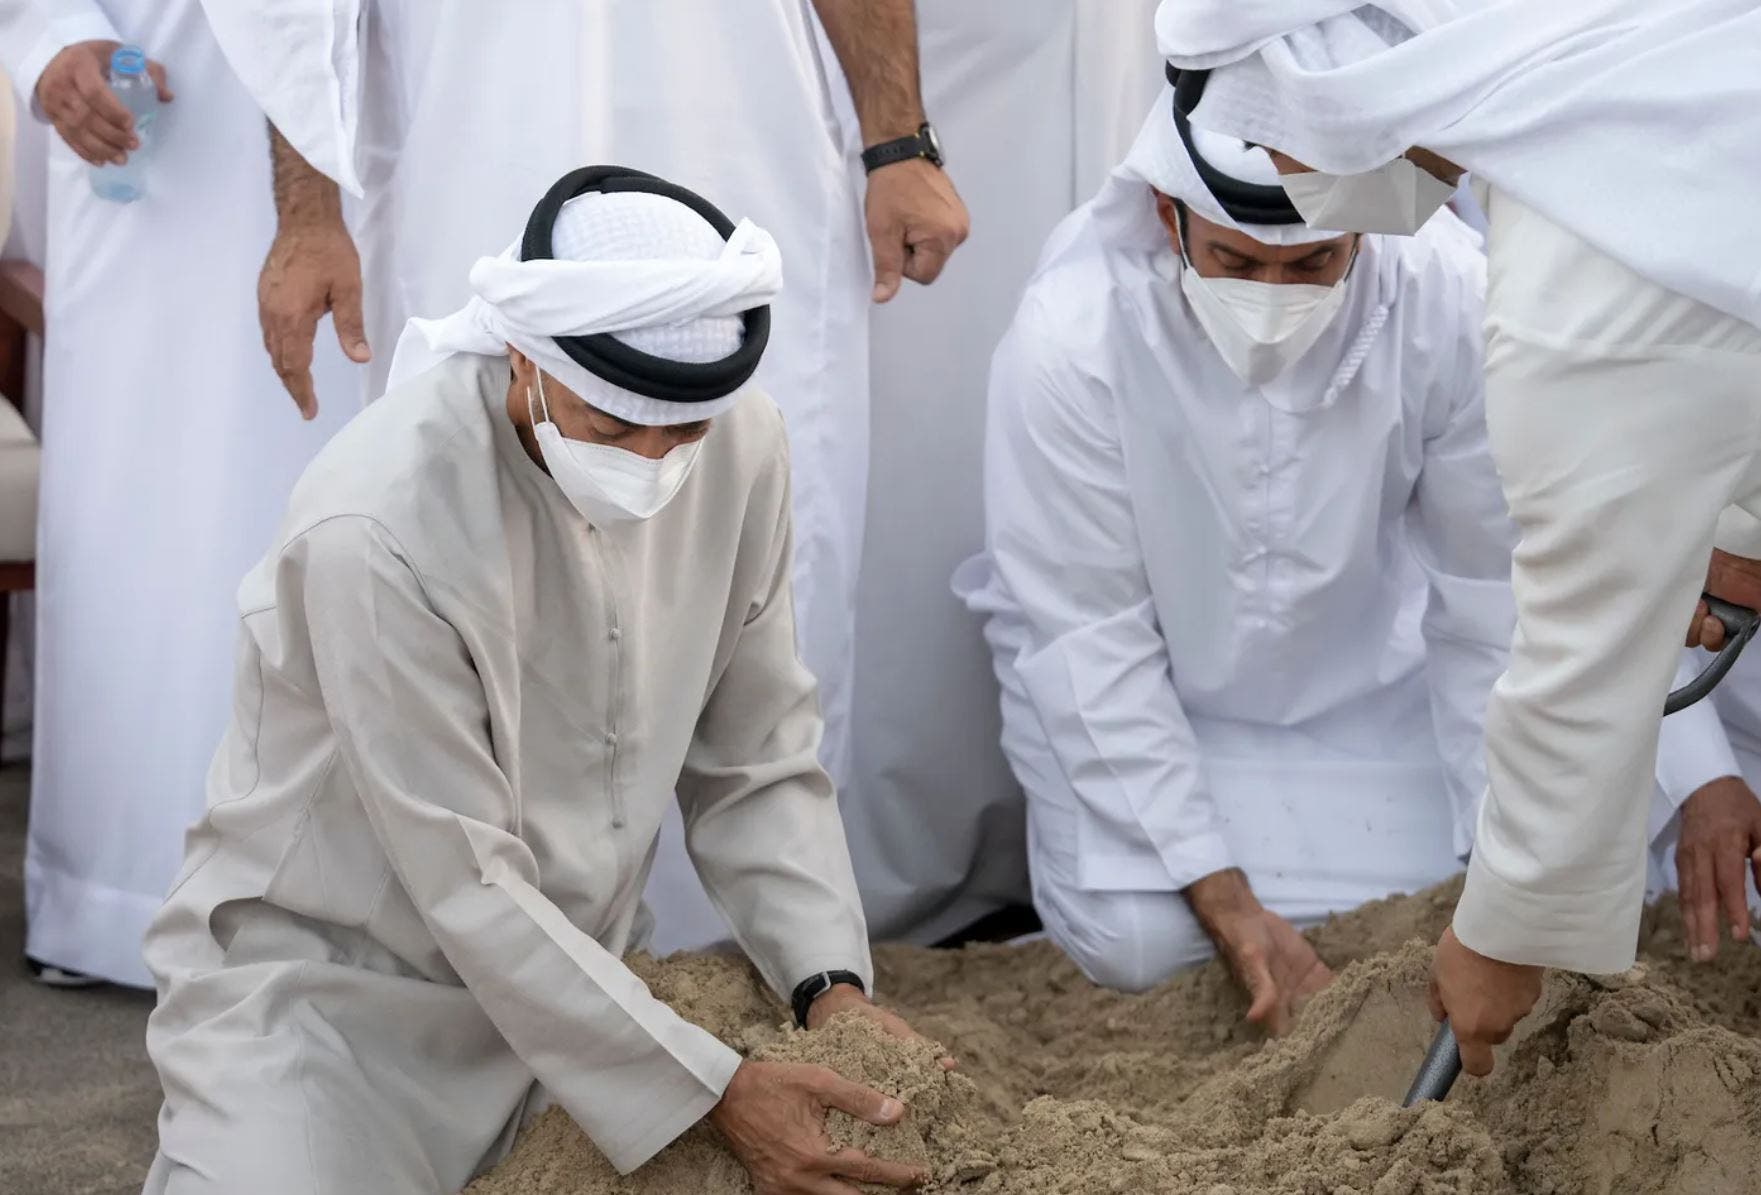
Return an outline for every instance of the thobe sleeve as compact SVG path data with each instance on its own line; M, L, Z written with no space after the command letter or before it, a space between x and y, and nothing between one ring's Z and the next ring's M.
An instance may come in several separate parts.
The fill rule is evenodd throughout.
M677 788L689 853L709 896L773 991L786 999L800 981L823 970L852 970L872 990L872 972L864 918L832 784L816 758L823 730L813 678L797 656L791 589L791 530L787 459L780 451L764 489L773 505L748 517L765 519L767 535L754 538L766 557L730 655L701 713Z
M1045 740L1085 818L1082 854L1095 864L1081 879L1097 887L1168 891L1233 865L1204 778L1198 744L1177 693L1138 534L1114 399L1107 383L1061 358L1046 332L1052 313L1027 311L999 348L993 364L986 463L987 550L996 579L1019 612L1025 641L1011 661L1038 724L1007 727L1006 739ZM1096 853L1110 841L1141 847L1103 862ZM1224 584L1221 578L1193 577L1193 584ZM1016 759L1018 777L1033 771Z
M436 612L425 583L388 531L366 518L346 516L322 523L294 541L283 554L277 583L281 608L303 614L289 633L306 635L322 700L352 781L395 874L454 970L513 1049L621 1172L637 1167L713 1108L739 1063L738 1054L655 999L623 963L577 927L539 890L536 860L520 836L521 809L491 750L487 698L468 651L454 627Z
M363 192L357 153L363 95L363 26L372 0L202 0L214 35L234 73L284 138L303 156L307 163L358 198Z
M1485 421L1477 320L1470 318L1478 303L1450 317L1460 319L1454 362L1441 376L1452 380L1438 399L1448 415L1439 428L1426 434L1421 468L1407 517L1415 553L1428 582L1427 603L1421 625L1434 727L1452 809L1455 851L1464 859L1471 849L1478 810L1487 785L1484 757L1484 722L1489 694L1505 666L1516 621L1510 585L1510 563L1516 539L1489 446Z
M0 60L22 99L40 119L43 115L35 100L36 87L46 66L66 46L89 40L124 41L94 0L0 0Z

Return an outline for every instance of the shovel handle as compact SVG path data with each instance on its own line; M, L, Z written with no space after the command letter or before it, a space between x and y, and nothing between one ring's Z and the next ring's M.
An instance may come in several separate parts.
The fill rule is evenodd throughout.
M1462 1067L1457 1041L1449 1022L1446 1018L1439 1027L1423 1062L1403 1102L1403 1107L1411 1107L1423 1101L1440 1101L1446 1098L1460 1074Z
M1702 600L1706 602L1710 614L1718 619L1726 630L1726 641L1711 663L1692 681L1669 694L1664 707L1665 717L1694 704L1708 695L1726 675L1744 648L1761 626L1761 616L1754 609L1744 608L1703 593Z

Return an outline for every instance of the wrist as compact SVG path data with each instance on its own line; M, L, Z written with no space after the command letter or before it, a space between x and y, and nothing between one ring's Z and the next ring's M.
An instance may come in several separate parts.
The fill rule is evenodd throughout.
M1183 892L1195 916L1208 934L1215 939L1226 927L1225 922L1242 915L1257 912L1260 906L1243 872L1238 868L1230 867L1208 874L1188 886Z
M861 988L852 984L837 984L825 991L809 1005L806 1015L806 1028L817 1029L838 1013L854 1006L871 1004L871 1002Z
M278 212L277 235L290 237L327 236L341 232L346 233L347 227L342 215L340 202L326 202L321 198Z
M859 121L864 149L896 139L915 135L927 121L925 112L919 107L911 110L888 114L882 117Z
M838 1008L852 1003L847 995L835 998L830 1006L823 1004L824 998L839 989L851 989L866 1000L863 978L854 972L843 970L829 970L812 974L798 984L791 993L790 1004L797 1026L803 1028L812 1028ZM819 1006L820 1011L814 1012L815 1006Z
M923 161L934 167L941 168L944 162L941 144L934 128L929 122L920 120L917 126L903 133L880 139L865 136L866 147L860 156L866 172L870 174L891 165L914 161Z

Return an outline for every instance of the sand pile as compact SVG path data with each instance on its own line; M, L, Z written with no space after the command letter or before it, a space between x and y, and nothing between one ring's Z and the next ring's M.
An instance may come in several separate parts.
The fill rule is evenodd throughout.
M1396 1106L1433 1032L1423 1003L1430 943L1446 922L1457 892L1450 887L1368 906L1313 933L1318 951L1340 974L1284 1039L1269 1043L1240 1021L1245 1005L1220 965L1201 966L1140 997L1096 990L1049 944L939 952L887 947L877 954L881 990L917 1027L959 1057L959 1072L943 1074L937 1048L888 1039L859 1017L844 1016L817 1034L796 1033L744 963L705 955L636 965L659 996L751 1057L821 1063L905 1100L912 1110L902 1125L880 1131L833 1113L827 1125L835 1141L925 1166L934 1176L926 1191L987 1195L1088 1195L1099 1192L1193 1192L1199 1195L1615 1195L1703 1195L1761 1189L1761 995L1761 950L1726 948L1719 963L1696 968L1682 958L1679 921L1667 907L1647 920L1645 962L1620 979L1550 978L1542 1007L1503 1052L1499 1073L1484 1085L1464 1079L1448 1103L1405 1112ZM751 1187L709 1128L694 1129L633 1177L619 1178L564 1113L552 1110L528 1129L506 1164L470 1188L469 1195L733 1195Z

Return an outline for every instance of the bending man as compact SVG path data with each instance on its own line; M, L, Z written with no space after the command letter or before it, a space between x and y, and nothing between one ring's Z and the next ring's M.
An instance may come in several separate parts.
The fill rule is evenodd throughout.
M871 975L864 926L831 786L815 757L821 731L812 680L796 656L790 587L789 477L779 412L746 384L764 349L781 267L773 240L749 221L735 226L697 195L636 172L596 167L566 175L535 210L520 242L471 271L475 298L452 318L413 323L400 348L392 392L343 431L299 483L278 543L243 585L234 719L211 772L207 817L191 835L184 873L147 942L161 997L148 1033L166 1097L148 1195L454 1192L499 1156L541 1086L628 1172L708 1113L764 1192L853 1190L842 1179L906 1185L912 1170L829 1149L818 1125L828 1105L879 1123L901 1115L898 1104L819 1069L750 1063L655 1000L619 960L647 931L640 896L663 813L676 789L697 869L764 978L809 1025L850 1006L910 1032L863 997Z
M1490 1071L1491 1050L1538 999L1542 966L1611 973L1632 965L1645 883L1646 781L1656 754L1660 712L1714 544L1761 557L1761 542L1719 523L1733 503L1761 509L1761 250L1729 230L1748 226L1761 165L1761 116L1752 48L1761 42L1761 8L1728 0L1590 0L1541 7L1516 0L1388 0L1374 7L1315 0L1256 6L1184 1L1159 11L1158 39L1174 67L1211 71L1186 83L1194 122L1281 151L1291 193L1315 226L1411 232L1445 198L1463 167L1488 186L1487 417L1492 446L1521 541L1512 570L1519 620L1511 660L1486 714L1489 789L1464 896L1436 956L1437 1011L1450 1015L1471 1073Z
M1297 929L1376 897L1426 886L1459 870L1483 786L1482 713L1511 636L1510 527L1485 438L1478 339L1485 264L1471 233L1447 216L1411 239L1310 231L1286 199L1266 153L1183 124L1165 91L1130 156L1099 196L1057 231L994 365L986 459L987 553L959 578L970 604L986 614L1002 690L1006 748L1028 795L1034 896L1051 935L1097 982L1139 990L1219 948L1253 996L1250 1018L1280 1030L1293 1006L1330 977ZM1660 814L1705 810L1737 772L1710 706L1672 722Z

